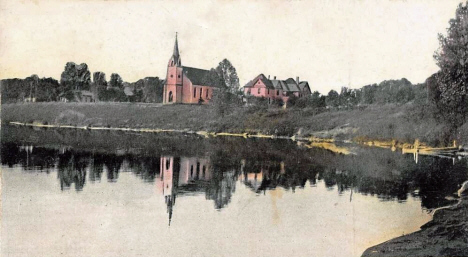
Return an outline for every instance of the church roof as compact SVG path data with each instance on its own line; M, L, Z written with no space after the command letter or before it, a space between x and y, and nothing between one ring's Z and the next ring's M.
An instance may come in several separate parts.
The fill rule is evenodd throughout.
M193 85L198 85L209 86L213 87L216 85L205 85L204 78L208 76L210 71L208 70L201 69L190 67L183 66L183 71L185 75L189 78Z

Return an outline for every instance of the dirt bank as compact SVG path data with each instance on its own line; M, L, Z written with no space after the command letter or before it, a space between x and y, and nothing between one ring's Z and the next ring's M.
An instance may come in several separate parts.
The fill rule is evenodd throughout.
M459 192L460 200L457 205L446 207L436 210L433 216L433 220L422 226L421 230L408 235L402 236L372 247L366 250L362 256L366 257L381 256L387 257L416 256L445 256L449 257L458 256L468 256L468 182L465 182L463 187Z

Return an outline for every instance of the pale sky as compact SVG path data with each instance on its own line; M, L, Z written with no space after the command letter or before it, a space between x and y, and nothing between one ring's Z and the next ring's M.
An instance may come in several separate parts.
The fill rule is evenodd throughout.
M172 53L175 32L179 32L179 47L183 65L207 69L214 67L224 58L230 60L236 68L242 85L261 73L283 79L299 76L301 80L307 80L313 89L325 94L331 89L339 90L343 85L355 88L389 79L407 78L414 83L422 82L438 69L433 59L433 54L438 48L437 34L445 32L460 0L400 0L270 1L233 1L229 0L173 1L36 1L0 0L0 78L23 78L35 73L41 77L52 77L59 80L66 62L87 63L91 72L104 71L109 79L111 73L119 73L125 81L132 82L144 77L153 76L165 77L167 63Z

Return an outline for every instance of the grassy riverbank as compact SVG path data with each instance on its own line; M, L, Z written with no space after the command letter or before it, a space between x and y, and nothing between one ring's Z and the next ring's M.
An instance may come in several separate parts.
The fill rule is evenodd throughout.
M411 143L416 139L434 146L449 145L452 139L457 139L462 143L468 143L468 133L462 133L468 130L468 126L464 126L457 135L447 135L445 124L439 124L433 119L424 114L423 110L411 104L399 105L377 105L359 109L338 111L328 111L317 114L311 109L282 109L274 108L259 110L252 107L239 107L223 117L219 116L213 106L205 105L172 105L168 106L145 104L117 103L113 104L105 103L54 103L26 103L6 104L2 105L2 121L7 123L15 121L29 123L56 124L67 125L142 128L175 129L186 129L198 131L226 132L239 133L259 133L273 135L287 135L314 136L322 138L332 138L342 140L394 140Z

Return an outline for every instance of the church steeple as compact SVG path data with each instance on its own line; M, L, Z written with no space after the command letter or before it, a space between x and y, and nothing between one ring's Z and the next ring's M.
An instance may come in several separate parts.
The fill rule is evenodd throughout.
M178 42L177 37L177 33L176 31L176 35L174 47L173 56L178 58L179 56Z
M177 32L176 33L175 42L174 46L173 55L172 55L170 60L169 61L169 66L181 66L181 61L179 53L178 45Z

